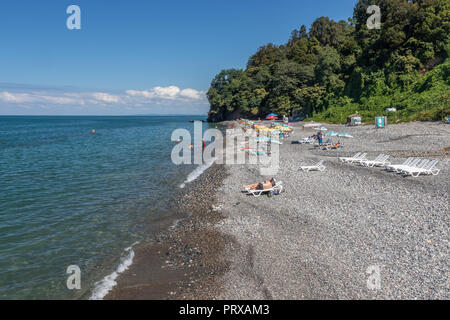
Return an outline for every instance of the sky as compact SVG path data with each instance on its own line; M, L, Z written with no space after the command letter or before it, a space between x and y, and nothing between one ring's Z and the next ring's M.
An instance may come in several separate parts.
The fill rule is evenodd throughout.
M214 76L223 69L236 68L245 68L248 59L259 47L268 43L283 44L289 39L291 31L305 24L308 28L317 17L326 16L338 20L351 18L356 0L240 0L186 0L182 1L124 0L1 0L0 5L0 115L110 115L163 114L206 114L209 108L205 94ZM81 29L69 30L66 23L71 14L66 12L69 5L77 5L80 9Z

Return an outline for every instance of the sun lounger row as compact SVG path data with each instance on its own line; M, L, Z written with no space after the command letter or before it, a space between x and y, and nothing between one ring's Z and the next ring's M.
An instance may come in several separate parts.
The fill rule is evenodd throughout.
M393 164L388 160L390 157L389 155L381 154L373 160L369 160L366 153L358 153L351 157L340 157L339 160L345 163L354 163L359 164L363 166L370 167L384 167L388 171L394 172L405 175L409 175L415 177L417 177L422 174L433 175L438 175L441 170L435 168L439 161L435 160L420 159L411 157L406 160L401 164Z
M440 169L435 168L438 163L438 160L432 160L415 158L411 158L406 159L404 163L396 165L390 165L386 166L386 170L394 172L408 176L409 175L413 177L417 177L422 174L429 175L439 175Z
M388 160L390 156L389 155L381 154L375 158L376 159L371 160L367 158L367 153L358 153L351 157L341 157L338 159L342 162L347 163L354 163L359 164L363 166L369 167L373 167L378 166L383 167L391 164Z

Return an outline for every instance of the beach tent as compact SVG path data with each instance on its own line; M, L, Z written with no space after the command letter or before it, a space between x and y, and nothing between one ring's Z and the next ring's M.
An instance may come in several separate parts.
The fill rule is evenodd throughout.
M266 118L266 120L276 120L278 119L278 115L277 115L273 113L269 114Z
M327 136L336 136L339 134L335 131L330 131L324 134Z
M328 131L328 129L327 128L323 126L318 126L320 127L315 127L312 129L319 131Z

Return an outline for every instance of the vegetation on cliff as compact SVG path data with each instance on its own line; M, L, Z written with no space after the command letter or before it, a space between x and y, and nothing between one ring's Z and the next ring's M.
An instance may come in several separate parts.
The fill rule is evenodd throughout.
M213 80L207 94L210 104L209 121L219 121L238 117L261 118L271 112L291 116L294 112L310 119L340 123L344 121L347 115L358 111L364 118L379 115L387 115L397 121L424 120L434 120L450 116L450 61L450 0L359 0L354 8L353 17L345 21L334 21L326 17L317 18L308 31L305 25L293 31L288 42L282 45L267 44L261 47L249 59L245 70L230 69L221 71ZM381 11L381 29L368 29L367 21L371 15L366 12L369 5L378 5ZM399 112L386 114L385 108L396 108Z

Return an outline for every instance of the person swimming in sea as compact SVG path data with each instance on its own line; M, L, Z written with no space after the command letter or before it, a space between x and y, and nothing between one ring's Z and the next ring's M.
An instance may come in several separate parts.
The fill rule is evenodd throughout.
M204 150L206 146L206 144L205 140L202 140L202 149ZM192 144L188 146L189 149L193 149L194 148L194 144Z

